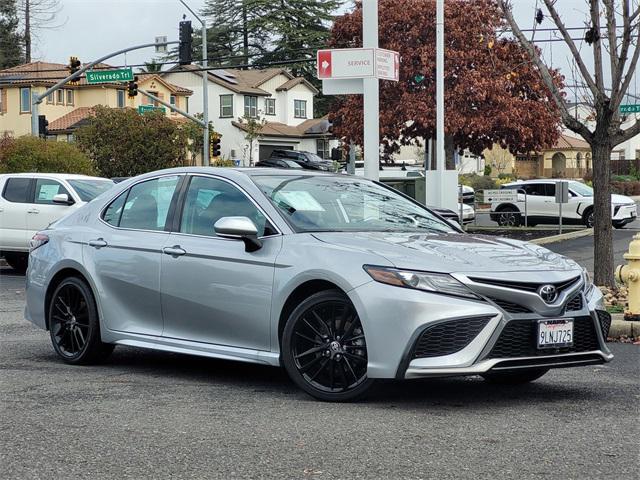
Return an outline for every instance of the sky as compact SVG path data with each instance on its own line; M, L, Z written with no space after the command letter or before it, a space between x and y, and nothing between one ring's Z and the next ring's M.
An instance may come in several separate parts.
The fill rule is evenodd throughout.
M62 26L56 29L42 30L35 41L34 59L63 63L67 64L69 56L76 56L85 62L110 52L134 45L153 42L156 36L166 35L170 41L178 38L178 24L184 14L198 26L185 7L177 0L61 0L62 9L57 20ZM561 69L566 76L570 76L570 54L563 42L539 43L543 50L546 61ZM588 11L585 0L563 0L557 3L567 26L582 27ZM535 6L542 0L513 0L515 17L522 28L532 28ZM109 62L115 65L138 64L151 60L155 55L152 47L115 58ZM205 4L204 0L185 0L196 12ZM541 27L554 27L553 22L546 18ZM549 39L550 32L538 33L537 38Z

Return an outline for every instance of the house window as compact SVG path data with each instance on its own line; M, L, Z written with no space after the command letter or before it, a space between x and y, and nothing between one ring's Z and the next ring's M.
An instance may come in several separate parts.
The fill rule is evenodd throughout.
M266 115L276 115L276 100L273 98L266 98L265 101L265 111Z
M324 159L328 159L330 158L330 154L329 141L322 139L317 139L316 141L316 145L317 155Z
M177 106L176 97L175 95L170 95L170 105L175 107Z
M66 90L66 104L69 105L73 106L74 104L74 90Z
M307 118L306 110L307 102L304 100L294 100L294 117L297 118Z
M31 88L20 88L20 113L27 113L31 111Z
M66 138L67 140L67 142L74 142L74 134L69 133Z
M147 105L156 106L157 106L157 102L149 97L147 97L145 96L147 103ZM158 97L158 92L154 92L150 91L149 93L154 96L157 97Z
M226 95L220 95L220 118L228 118L233 117L233 95L224 94Z
M125 94L126 94L124 90L118 90L117 93L117 107L120 108L125 108L126 103L125 100Z
M257 118L257 96L252 96L244 95L244 113L246 117L253 118Z
M64 90L60 89L56 91L56 103L60 105L64 105Z
M54 99L55 101L54 94L55 93L51 93L47 96L46 103L49 104L54 104Z

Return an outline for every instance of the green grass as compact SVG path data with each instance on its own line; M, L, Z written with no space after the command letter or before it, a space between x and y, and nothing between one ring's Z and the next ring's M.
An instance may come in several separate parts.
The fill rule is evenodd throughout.
M606 309L608 313L624 313L624 307L619 305L614 305L616 306L607 306Z

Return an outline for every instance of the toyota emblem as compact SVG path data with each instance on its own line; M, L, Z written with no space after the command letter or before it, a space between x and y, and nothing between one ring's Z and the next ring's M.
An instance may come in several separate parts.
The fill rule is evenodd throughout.
M558 295L557 289L554 285L549 284L541 286L538 290L538 295L547 303L553 303L557 299Z

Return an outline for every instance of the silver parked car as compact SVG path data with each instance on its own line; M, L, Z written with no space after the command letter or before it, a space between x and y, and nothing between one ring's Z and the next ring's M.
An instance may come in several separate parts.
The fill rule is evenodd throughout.
M423 206L380 184L352 176L298 170L181 168L147 174L122 183L33 238L27 280L27 319L50 332L54 350L68 363L84 364L101 360L118 344L284 367L295 383L319 400L348 401L364 394L380 378L406 379L478 374L493 382L530 382L553 368L597 364L613 359L605 343L611 317L603 310L602 295L579 265L544 248L513 240L466 235Z

